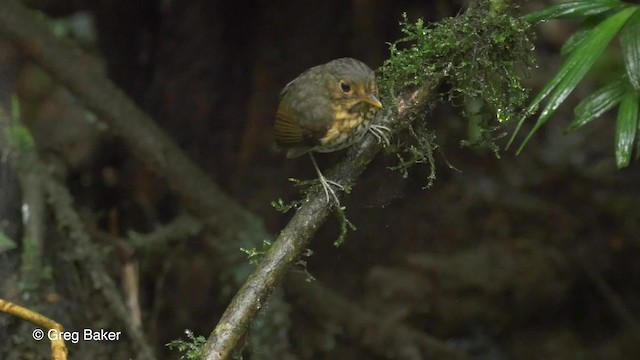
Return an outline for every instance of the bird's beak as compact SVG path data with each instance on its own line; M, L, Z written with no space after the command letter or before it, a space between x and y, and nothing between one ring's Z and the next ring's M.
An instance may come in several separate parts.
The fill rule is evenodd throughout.
M371 94L367 94L363 99L363 101L373 106L378 108L382 108L383 107L382 104L375 95Z

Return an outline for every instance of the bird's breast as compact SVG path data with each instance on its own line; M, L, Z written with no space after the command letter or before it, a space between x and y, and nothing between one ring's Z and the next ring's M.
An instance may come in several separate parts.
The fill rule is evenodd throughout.
M320 140L320 145L315 147L313 151L322 152L330 152L339 150L348 147L362 138L369 128L371 120L375 112L367 111L370 109L358 109L358 111L351 111L344 107L334 106L333 111L334 116L331 123L325 135Z

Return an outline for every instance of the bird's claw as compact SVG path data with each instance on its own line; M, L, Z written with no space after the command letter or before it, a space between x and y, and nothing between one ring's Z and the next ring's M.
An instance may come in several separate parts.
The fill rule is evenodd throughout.
M378 143L383 143L384 147L390 145L390 142L386 134L391 132L390 128L387 127L383 125L371 125L369 128L369 132L375 137Z
M338 198L337 195L332 187L333 186L337 187L338 189L343 190L344 186L334 181L327 179L323 176L320 176L319 179L325 193L326 198L327 202L331 201L329 194L331 194L331 196L335 202L337 206L341 206Z
M338 198L335 192L331 186L333 185L341 190L344 190L344 186L334 181L328 179L324 177L318 166L312 153L309 153L313 165L317 173L320 182L323 188L328 204L331 199L329 195L330 193L333 198L337 206L340 207L340 203Z

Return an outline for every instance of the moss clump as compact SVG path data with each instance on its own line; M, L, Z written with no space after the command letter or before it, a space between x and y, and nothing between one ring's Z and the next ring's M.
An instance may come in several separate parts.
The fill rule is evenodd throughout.
M380 69L379 86L384 95L394 99L400 91L408 88L429 86L431 91L436 88L441 92L432 94L424 109L431 108L440 101L446 101L456 105L465 105L471 100L481 106L474 106L472 111L467 110L463 114L474 128L472 139L464 145L485 145L497 150L494 132L502 128L523 107L528 96L528 90L521 84L521 78L534 63L528 23L509 14L511 10L501 1L496 9L495 2L480 0L462 16L444 19L435 24L425 24L421 18L412 23L404 14L401 23L403 37L390 45L391 56ZM405 169L413 164L428 160L432 165L433 137L430 132L425 130L425 121L413 121L414 133L428 138L417 139L417 144L400 144L390 151L403 153L399 167Z
M206 342L206 338L202 335L197 336L190 330L188 329L184 331L188 339L184 340L180 339L169 342L166 346L172 350L176 350L181 353L180 359L187 360L199 360L204 358L204 346Z

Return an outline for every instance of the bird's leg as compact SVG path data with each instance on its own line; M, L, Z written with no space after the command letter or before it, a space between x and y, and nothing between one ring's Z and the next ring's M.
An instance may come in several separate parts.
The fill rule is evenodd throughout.
M386 133L390 133L391 131L389 128L383 125L379 125L371 124L368 130L377 140L379 144L381 141L385 146L390 145L390 141L386 135Z
M344 186L334 181L327 179L321 172L318 166L312 153L310 151L309 154L315 169L318 175L319 180L322 186L326 196L328 203L330 200L329 194L331 194L336 203L336 205L341 206L337 196L335 192L332 188L331 185L335 186L343 191Z

